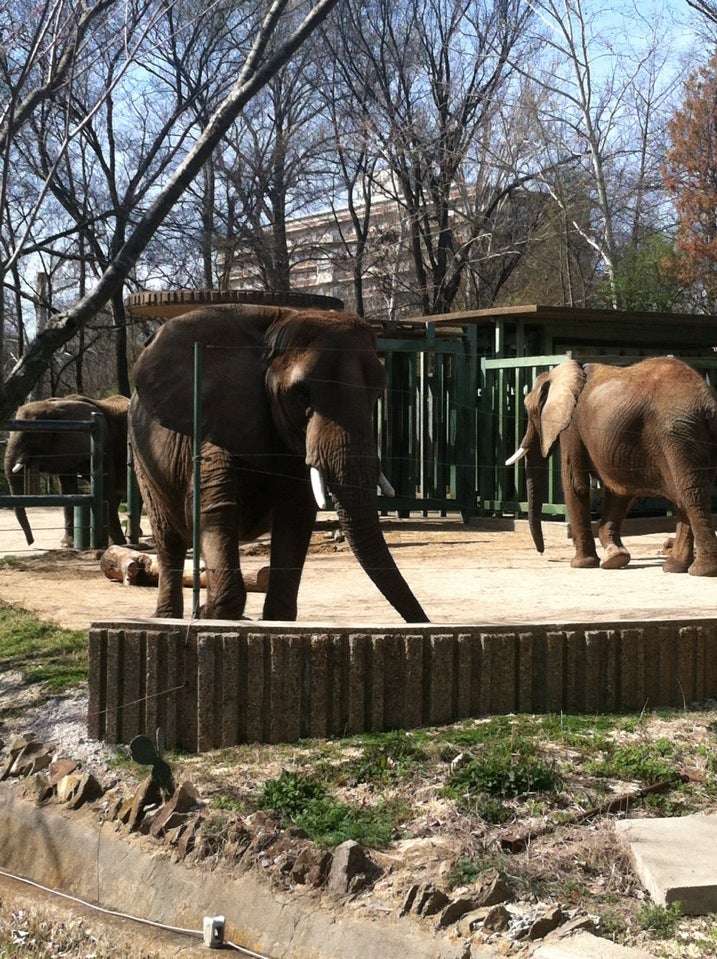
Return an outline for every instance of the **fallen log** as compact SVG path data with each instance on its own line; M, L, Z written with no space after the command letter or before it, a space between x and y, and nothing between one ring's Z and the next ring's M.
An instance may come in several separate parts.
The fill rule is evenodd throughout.
M111 546L101 554L100 567L108 579L121 582L125 585L156 587L160 578L156 558L153 554L121 546ZM263 567L255 572L249 571L242 574L247 592L267 592L269 576L269 567ZM193 571L184 570L183 585L187 587L193 587ZM206 571L200 568L200 587L206 587Z

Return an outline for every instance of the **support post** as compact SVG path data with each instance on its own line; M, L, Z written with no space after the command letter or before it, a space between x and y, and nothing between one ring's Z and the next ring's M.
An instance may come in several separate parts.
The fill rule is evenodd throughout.
M200 603L200 520L201 500L201 349L201 345L198 341L194 343L194 384L193 407L193 580L192 617L198 619Z

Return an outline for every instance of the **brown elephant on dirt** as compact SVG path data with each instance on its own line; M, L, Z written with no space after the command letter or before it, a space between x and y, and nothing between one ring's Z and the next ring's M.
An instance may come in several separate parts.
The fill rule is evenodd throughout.
M623 568L631 558L620 537L620 525L635 497L661 497L673 503L677 520L676 540L664 565L665 571L717 577L717 542L711 522L712 491L717 470L717 396L699 373L678 359L650 358L627 367L577 363L571 359L538 376L524 403L530 421L520 448L508 461L508 465L526 456L529 522L536 548L542 553L544 547L541 524L548 456L560 441L561 471L565 502L575 547L572 567ZM598 534L606 555L600 564L590 523L590 475L599 477L604 495Z
M372 328L356 316L339 312L251 306L219 306L197 310L167 321L144 349L134 367L135 388L130 405L129 429L136 474L157 547L159 586L156 615L175 618L183 615L182 573L193 530L193 376L195 343L201 352L201 554L207 575L206 618L237 619L244 614L246 590L239 567L239 543L271 531L270 573L262 617L267 620L296 620L298 590L318 506L325 509L330 490L343 532L361 566L405 621L426 622L426 615L394 563L380 528L376 484L389 488L380 471L374 427L374 410L387 382Z
M89 421L94 413L103 414L104 466L104 495L108 505L108 530L110 542L118 546L126 542L118 512L120 503L127 495L127 415L129 399L121 394L102 399L94 399L78 394L27 402L16 411L15 420ZM24 491L23 468L32 468L58 477L62 494L70 495L78 493L78 477L90 477L91 468L91 440L88 432L53 432L14 430L9 435L3 463L11 495L22 495ZM64 508L65 531L61 545L74 547L74 511L71 505ZM29 545L34 539L25 508L17 507L15 513Z

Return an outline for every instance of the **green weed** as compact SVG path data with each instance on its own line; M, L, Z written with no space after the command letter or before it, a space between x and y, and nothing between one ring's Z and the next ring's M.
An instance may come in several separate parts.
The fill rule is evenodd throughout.
M365 846L383 848L396 838L398 826L406 811L402 804L381 801L372 806L357 808L339 801L329 793L327 786L315 779L298 774L284 771L279 778L267 781L261 789L257 802L259 808L273 811L282 819L285 825L292 824L302 829L317 845L333 847L347 840L353 840Z
M677 900L667 907L649 902L644 903L637 916L638 925L654 939L667 939L673 936L682 917L681 904Z
M554 767L543 760L534 750L523 747L511 749L509 743L499 742L486 747L479 756L457 770L446 787L446 794L462 805L474 806L477 795L482 793L501 798L518 798L533 792L551 792L556 790L562 781Z
M402 731L386 734L364 746L360 757L348 764L347 775L356 782L388 782L405 780L417 771L425 762L427 757L425 751L417 746L408 734Z
M603 756L589 761L585 765L585 770L593 775L626 780L636 779L649 784L677 779L675 764L677 749L669 740L659 739L653 742L630 742L619 744L609 743Z

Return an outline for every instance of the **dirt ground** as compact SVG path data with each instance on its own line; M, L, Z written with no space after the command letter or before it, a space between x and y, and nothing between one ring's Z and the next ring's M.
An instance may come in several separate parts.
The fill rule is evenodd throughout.
M632 562L622 570L574 570L568 565L573 552L564 523L545 524L546 549L543 555L536 553L525 522L489 521L465 525L458 515L383 519L384 532L395 560L433 623L500 624L649 619L712 616L717 610L717 579L664 574L662 548L669 529L669 520L650 532L633 532L623 538L632 554ZM61 511L49 509L30 510L36 542L28 548L10 510L0 511L0 558L10 556L0 567L0 599L23 606L66 627L84 629L93 621L121 618L145 618L153 616L156 589L124 585L108 579L100 569L99 556L92 550L80 552L60 549ZM390 625L402 621L358 565L346 543L333 540L334 516L327 512L318 524L304 571L299 596L299 621L343 625ZM250 576L268 563L268 541L242 546L241 566ZM263 593L249 593L246 614L250 619L260 619ZM192 607L192 589L185 590L185 619Z

